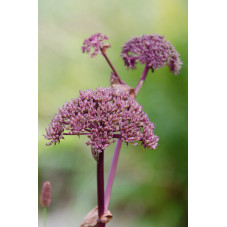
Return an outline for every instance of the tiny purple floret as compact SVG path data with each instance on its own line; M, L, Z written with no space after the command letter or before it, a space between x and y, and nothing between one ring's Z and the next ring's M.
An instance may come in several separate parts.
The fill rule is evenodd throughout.
M90 57L94 57L98 54L101 53L101 49L105 50L105 49L110 47L110 44L108 43L104 43L104 40L108 40L109 38L105 35L100 34L102 33L98 33L93 35L89 38L84 40L84 42L82 47L82 51L83 53L87 53L89 56ZM92 50L93 48L93 52Z
M176 51L174 46L170 42L166 40L164 36L154 34L152 35L143 35L139 37L135 37L126 42L122 48L121 56L124 61L125 65L129 68L135 69L138 62L148 65L150 68L155 69L162 68L167 64L174 75L178 75L181 69L182 63L179 57L179 53Z
M94 157L96 159L99 153L105 150L108 146L116 141L116 139L120 139L127 144L130 143L137 145L139 140L145 148L155 149L159 138L153 133L154 129L154 125L149 119L142 109L135 99L131 98L128 93L119 89L103 88L99 88L93 91L92 90L80 91L80 96L66 103L63 107L59 109L59 113L55 115L46 131L45 138L50 141L47 145L59 143L61 139L64 139L64 135L87 135L89 139L86 144L91 146L91 150Z

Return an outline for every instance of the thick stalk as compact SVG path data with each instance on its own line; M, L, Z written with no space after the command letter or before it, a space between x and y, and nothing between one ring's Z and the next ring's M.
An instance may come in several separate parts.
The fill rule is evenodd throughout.
M107 183L105 194L105 211L109 210L108 209L110 199L111 195L112 188L115 174L116 172L117 165L120 152L122 143L122 140L119 139L117 142L115 150L113 157L111 166L108 178Z
M97 188L98 212L98 219L99 217L98 223L98 227L105 227L105 224L100 222L101 218L104 213L104 152L102 151L99 155L97 162Z

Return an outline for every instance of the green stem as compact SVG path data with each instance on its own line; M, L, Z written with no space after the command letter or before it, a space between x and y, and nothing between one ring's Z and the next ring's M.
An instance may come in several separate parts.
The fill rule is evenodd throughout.
M46 227L46 220L47 208L45 206L43 209L43 215L44 227Z

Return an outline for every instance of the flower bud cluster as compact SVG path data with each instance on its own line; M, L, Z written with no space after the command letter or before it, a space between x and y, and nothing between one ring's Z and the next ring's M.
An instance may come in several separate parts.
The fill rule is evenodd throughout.
M137 141L141 141L141 145L142 145L151 149L155 149L159 138L153 133L154 127L153 123L149 121L148 116L143 112L142 108L135 99L131 98L128 93L119 89L103 88L99 88L93 91L92 90L80 91L80 96L66 103L63 107L59 109L59 113L55 115L46 132L45 138L51 141L46 145L56 144L62 139L64 139L64 135L87 135L89 139L86 144L91 146L91 150L94 157L97 158L98 153L106 149L110 144L114 143L116 139L120 139L126 143L131 143L134 145L138 145Z
M84 42L82 47L82 51L83 53L87 53L90 57L94 57L98 54L101 53L101 49L105 50L105 49L110 47L110 44L108 43L104 43L104 40L108 40L109 38L105 35L100 34L102 33L98 33L93 35L89 38L84 40Z
M181 67L183 63L181 61L179 57L179 53L175 50L174 46L161 35L154 34L152 35L143 35L139 37L135 37L126 42L122 48L121 56L124 61L125 65L129 68L136 69L136 63L140 62L141 64L145 64L154 69L162 68L166 65L168 65L170 69L175 75L179 74Z

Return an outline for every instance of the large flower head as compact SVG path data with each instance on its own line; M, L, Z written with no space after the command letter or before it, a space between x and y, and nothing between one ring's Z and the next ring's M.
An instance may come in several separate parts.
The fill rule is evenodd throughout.
M87 39L85 39L82 47L82 51L83 53L87 53L90 57L94 57L98 54L101 53L101 49L104 50L110 47L110 44L108 43L104 43L104 41L110 39L105 35L100 34L102 33L98 33L93 35Z
M136 146L140 140L142 145L151 149L155 149L159 138L153 133L154 125L149 119L135 99L131 98L128 93L119 89L103 88L99 88L93 91L91 90L81 91L79 97L68 102L61 108L59 109L59 113L55 115L46 131L45 138L50 141L47 145L55 144L65 137L63 135L87 135L89 139L86 144L90 146L94 158L98 158L98 153L103 151L118 138L127 144L131 143Z
M123 58L125 65L129 68L135 69L138 62L148 65L151 69L157 69L168 65L170 69L175 75L179 74L180 68L181 70L182 63L179 57L179 53L175 49L173 45L162 36L155 34L151 35L143 35L139 37L135 37L126 42L122 48L121 57Z

